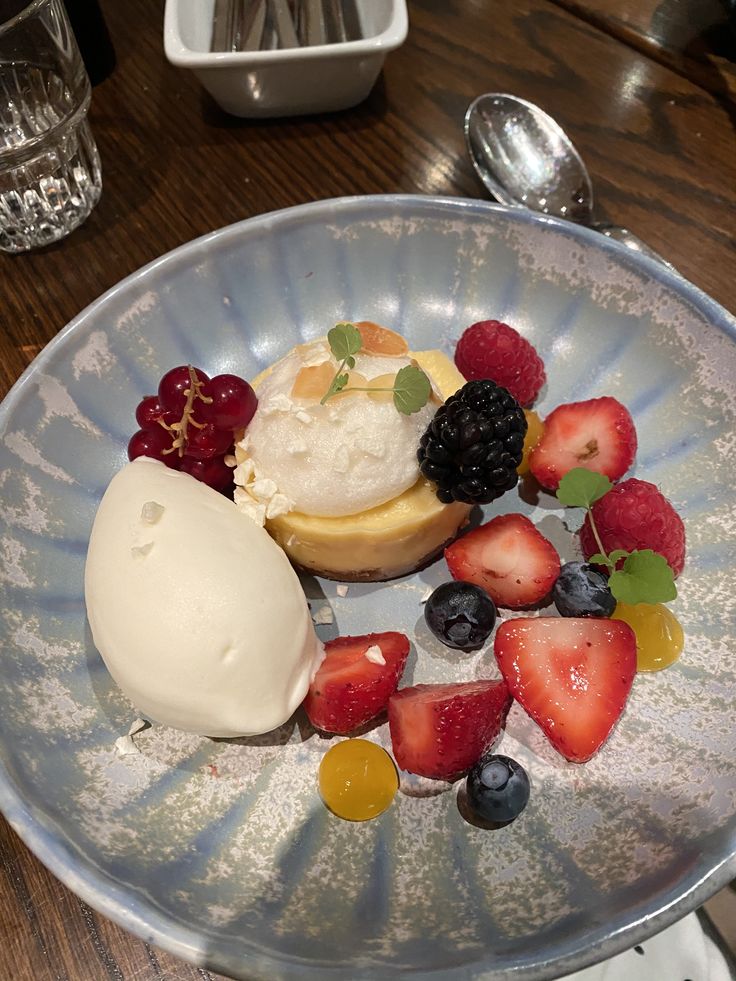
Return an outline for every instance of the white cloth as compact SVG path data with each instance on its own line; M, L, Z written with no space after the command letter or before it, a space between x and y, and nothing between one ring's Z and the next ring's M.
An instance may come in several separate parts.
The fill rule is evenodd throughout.
M560 981L733 981L732 975L723 955L705 933L696 914L692 913L662 932L634 947L601 963L566 976Z

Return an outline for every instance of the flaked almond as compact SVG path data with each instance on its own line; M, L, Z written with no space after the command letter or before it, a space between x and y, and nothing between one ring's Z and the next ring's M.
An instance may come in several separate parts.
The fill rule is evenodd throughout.
M319 365L303 367L298 371L291 392L292 398L321 399L327 391L335 374L335 369L328 360Z
M396 332L372 322L366 321L354 323L361 336L362 342L361 353L388 356L401 356L406 355L409 349L406 340Z
M361 392L352 392L353 388L365 388L369 383L365 377L360 373L356 371L350 371L348 374L348 380L346 388L339 392L329 400L332 402L344 397L361 394Z
M384 402L390 402L393 398L393 388L396 376L395 373L386 373L375 377L366 383L366 387L371 390L367 393L369 397L375 401Z

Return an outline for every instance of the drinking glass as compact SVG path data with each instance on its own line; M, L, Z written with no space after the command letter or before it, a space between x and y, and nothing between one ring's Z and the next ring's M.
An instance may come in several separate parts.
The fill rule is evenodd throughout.
M0 0L0 187L0 250L16 253L43 246L66 236L84 221L100 198L102 188L99 155L87 119L91 88L62 0L35 0L26 4Z

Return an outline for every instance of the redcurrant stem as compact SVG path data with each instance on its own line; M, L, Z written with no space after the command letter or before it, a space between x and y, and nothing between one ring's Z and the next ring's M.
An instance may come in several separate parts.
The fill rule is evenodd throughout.
M192 419L194 401L198 399L208 404L213 401L211 397L206 396L201 393L202 383L198 378L192 366L187 365L190 378L190 386L183 391L186 399L181 420L168 426L162 422L166 429L177 433L170 448L163 451L165 455L178 450L179 457L183 457L188 440L187 435L188 424L192 424L196 428L203 428L204 424Z

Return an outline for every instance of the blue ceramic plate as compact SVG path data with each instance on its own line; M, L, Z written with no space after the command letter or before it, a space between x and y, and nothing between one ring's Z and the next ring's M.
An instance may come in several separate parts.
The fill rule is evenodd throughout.
M133 932L187 959L247 979L505 978L548 979L613 954L680 918L736 874L735 598L736 323L726 312L676 275L580 227L478 202L404 196L326 201L253 219L206 236L149 265L95 302L45 349L4 401L0 423L0 517L3 555L0 802L7 819L47 866L86 901ZM663 673L638 677L625 715L604 750L586 766L567 764L516 706L511 713L502 749L525 763L534 785L530 805L517 823L486 833L462 821L454 791L427 798L402 795L380 819L359 825L341 822L326 812L317 795L316 772L327 742L290 725L257 739L213 741L154 726L136 737L138 752L120 756L114 747L137 713L113 685L89 638L81 592L86 545L95 508L109 479L123 463L136 405L169 366L185 362L251 377L294 345L346 318L378 320L403 332L414 348L441 347L449 353L464 326L483 318L505 319L531 339L547 363L548 383L538 404L543 414L561 402L611 394L631 408L641 440L634 473L660 485L687 522L689 553L675 608L688 637L681 661ZM462 657L429 640L420 602L448 574L440 561L421 573L390 584L352 585L343 598L331 582L305 582L316 604L332 606L336 621L322 635L404 629L415 643L405 682L466 680L495 671L491 651ZM487 511L523 510L560 545L570 540L551 496L511 493Z

